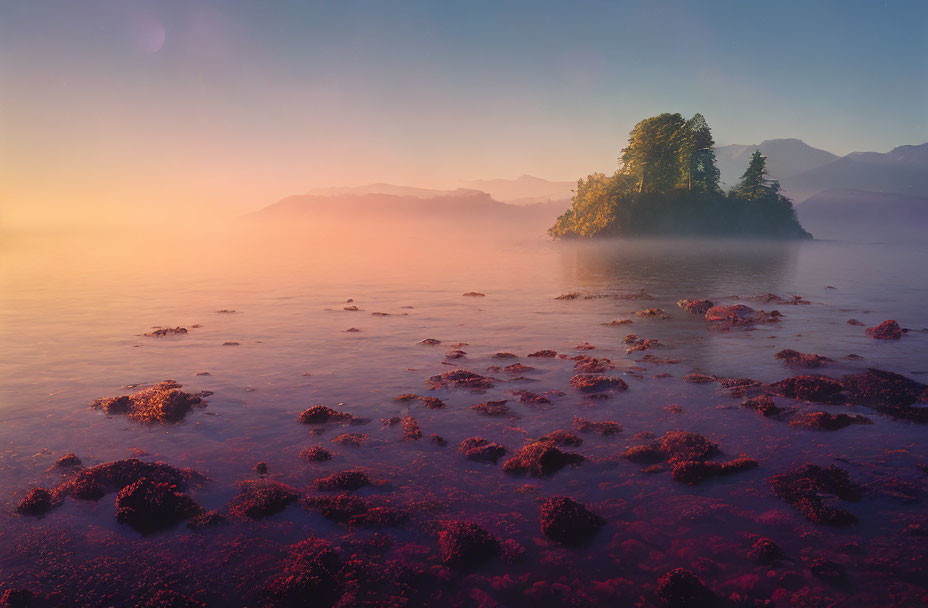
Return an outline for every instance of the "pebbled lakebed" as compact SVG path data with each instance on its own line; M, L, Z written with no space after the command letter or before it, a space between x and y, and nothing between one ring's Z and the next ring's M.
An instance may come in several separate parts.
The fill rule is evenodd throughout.
M927 447L922 387L928 380L925 243L623 241L570 243L513 235L484 238L437 231L345 238L323 232L294 238L159 235L108 239L11 239L3 245L0 324L0 594L41 605L260 606L268 605L635 606L913 606L928 601ZM712 321L677 305L681 298L754 309L749 322ZM903 330L897 340L873 338L865 331L891 319ZM903 376L865 376L871 368Z

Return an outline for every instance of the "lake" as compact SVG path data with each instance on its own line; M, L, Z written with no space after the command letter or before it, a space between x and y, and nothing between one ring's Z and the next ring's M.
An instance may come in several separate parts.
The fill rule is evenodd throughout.
M758 414L715 382L696 384L681 380L691 372L770 383L804 372L835 377L877 367L928 383L927 242L555 241L515 230L467 234L445 225L359 230L336 226L286 234L179 230L167 225L137 234L9 237L0 246L0 456L0 582L42 593L58 605L288 605L269 584L287 570L288 547L312 536L332 542L341 562L358 570L339 592L344 606L376 601L385 605L518 606L660 605L656 581L673 567L690 569L712 590L719 605L839 606L917 606L928 599L928 519L924 506L928 460L925 426L887 417L866 406L808 404L777 396L778 406L867 416L871 422L831 431L811 430ZM68 476L52 465L71 451L87 466L133 457L194 469L209 479L188 493L202 507L227 514L226 524L192 532L182 524L143 535L115 519L115 491L96 501L69 498L40 518L15 513L17 504L32 487L53 488ZM296 488L303 497L332 495L312 487L314 480L338 471L362 469L373 483L354 494L401 510L408 519L396 525L345 525L300 502L256 521L226 513L241 480L258 479L255 463L267 463L267 478ZM834 502L854 514L858 523L837 527L814 523L772 492L768 479L803 464L838 465L861 490L861 500ZM624 451L675 430L701 434L718 445L720 463L744 455L758 460L758 467L690 485L673 480L669 466L651 468L622 457ZM123 395L166 379L212 394L179 423L145 424L89 407L98 398ZM502 464L527 442L557 430L575 432L583 444L559 448L584 455L587 461L541 477L504 473ZM546 538L539 526L539 501L555 495L571 496L606 522L590 542L568 547ZM450 519L476 523L502 541L502 553L466 571L442 566L437 531ZM596 399L571 387L574 360L526 356L544 349L608 359L629 388ZM722 330L676 306L682 297L782 312L780 321ZM494 385L484 391L428 387L427 378L459 368L491 377ZM369 420L361 424L300 425L298 414L317 403ZM467 460L456 447L468 437L481 437L509 448L498 463ZM790 369L773 354L788 348L834 360L812 372ZM863 330L891 318L910 331L899 340L872 340ZM772 538L786 557L760 565L748 555L759 537ZM621 423L622 432L610 435L578 431L574 418ZM415 417L423 438L404 440L402 424L382 424L381 419ZM446 407L434 409L395 397L410 393L439 397ZM508 414L481 416L471 405L507 400ZM329 461L308 463L299 453L317 444L333 453ZM629 333L660 342L646 351L627 353ZM361 447L336 444L331 439L349 431L368 435ZM545 403L522 403L515 392L557 393ZM188 328L183 336L143 337L157 326ZM644 308L661 308L669 318L639 316ZM785 300L765 302L755 298L770 292ZM535 369L499 370L517 362ZM784 302L799 294L808 304Z

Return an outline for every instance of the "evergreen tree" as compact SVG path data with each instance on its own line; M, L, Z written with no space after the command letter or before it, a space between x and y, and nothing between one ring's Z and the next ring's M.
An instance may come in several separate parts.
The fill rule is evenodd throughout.
M733 190L733 194L739 198L749 200L765 199L778 196L780 188L778 180L767 179L766 157L761 154L759 150L755 150L739 183Z
M622 173L637 179L639 192L666 192L678 186L685 176L684 166L681 160L681 150L685 147L687 139L686 122L679 113L671 114L666 113L640 121L630 133L628 146L622 150L621 159L623 164Z
M685 153L685 159L687 169L686 189L704 192L719 192L720 173L716 165L716 159L713 148L715 143L712 137L710 128L702 115L697 113L686 123L687 139Z

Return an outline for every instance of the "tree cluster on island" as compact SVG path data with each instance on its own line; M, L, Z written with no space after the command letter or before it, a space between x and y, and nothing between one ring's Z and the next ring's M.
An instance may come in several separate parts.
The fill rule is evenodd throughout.
M722 191L711 131L703 116L698 113L687 121L678 113L665 113L640 121L631 132L627 147L620 153L621 169L611 176L596 172L578 181L571 207L559 218L548 233L555 238L567 238L607 236L629 236L692 235L775 238L812 238L799 224L792 202L780 192L779 183L767 177L766 157L755 151L739 183L727 193Z

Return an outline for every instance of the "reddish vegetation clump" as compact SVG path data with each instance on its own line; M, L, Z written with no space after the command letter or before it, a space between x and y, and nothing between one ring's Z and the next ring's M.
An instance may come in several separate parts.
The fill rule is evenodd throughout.
M407 440L418 440L423 436L416 420L412 417L407 417L402 418L403 437Z
M862 373L845 375L842 380L850 403L872 407L882 413L896 418L918 422L928 422L928 408L912 407L915 403L928 401L928 386L896 373L871 368Z
M766 417L774 417L778 415L782 412L782 408L777 407L774 402L774 398L769 395L765 394L763 395L746 400L741 405L748 408L753 409L757 411Z
M704 316L714 304L710 300L704 299L682 299L677 302L678 307L689 313Z
M549 396L563 396L563 394L558 391L551 391L541 394L525 390L510 391L514 396L518 397L521 403L529 405L542 405L551 403Z
M527 373L536 371L536 368L519 363L515 363L507 366L503 369L508 373Z
M267 480L247 480L239 482L239 493L233 500L230 506L230 512L237 516L250 519L259 519L282 511L291 503L297 500L299 493L296 489L283 483Z
M853 326L865 326L866 324L856 319L851 319L847 320L847 324Z
M557 430L540 437L538 441L551 443L555 445L574 447L578 446L582 444L582 439L570 432L561 430Z
M587 342L582 342L575 347L576 350L591 350L595 349L595 346Z
M845 400L841 393L844 389L844 385L839 381L823 376L799 375L768 385L767 390L771 393L781 396L809 402L828 404L840 404Z
M144 478L156 483L164 483L184 492L190 485L200 485L206 481L205 477L191 469L182 469L163 463L150 463L133 458L124 460L101 464L78 470L55 490L56 494L72 496L79 499L96 500L108 493L118 491Z
M901 338L903 334L903 330L895 320L887 320L874 327L867 328L865 332L867 336L876 339L881 339L886 340L890 339L897 340Z
M703 460L715 454L718 450L718 445L710 441L700 434L677 431L671 431L664 434L658 441L658 447L667 460L672 462L680 460Z
M612 389L627 390L628 386L622 379L617 377L577 374L570 379L570 385L582 392L599 392Z
M575 545L582 544L591 540L605 523L605 520L588 509L583 505L566 496L553 496L542 503L540 509L540 523L542 533L557 542L568 545Z
M694 372L684 375L682 379L683 382L695 384L706 384L719 381L715 376L699 373Z
M606 358L598 358L590 356L579 355L572 358L575 361L574 370L579 373L592 374L602 373L615 368L610 359Z
M576 299L580 296L579 292L570 292L563 294L554 298L556 300L572 300Z
M0 595L0 608L33 608L45 605L36 594L25 588L9 588Z
M83 462L73 453L68 453L57 460L54 466L59 469L67 469L81 467Z
M706 462L695 460L678 461L673 465L672 476L675 481L693 485L711 477L721 476L756 468L759 464L757 460L750 458L741 457L727 462Z
M19 504L16 509L18 513L26 515L34 515L36 516L43 515L51 510L54 505L54 500L52 494L47 490L43 488L32 488L26 495Z
M753 309L743 304L728 306L720 305L711 307L705 312L704 316L707 321L726 325L739 326L751 325L757 321L761 315Z
M481 462L492 462L494 465L507 452L507 448L501 444L495 443L479 437L471 437L462 441L457 450L470 460Z
M445 354L445 358L449 360L453 360L463 358L465 358L467 353L465 351L458 349L454 349Z
M635 314L639 316L647 318L653 318L668 319L671 317L660 308L655 308L653 307L644 309Z
M785 554L778 544L771 539L766 537L761 537L753 544L748 554L749 558L759 563L768 565L785 558Z
M434 388L464 388L482 390L491 388L494 384L490 378L471 372L462 369L458 369L428 378L427 382Z
M173 380L166 380L154 386L129 395L98 399L92 403L91 407L101 410L108 414L127 414L130 419L145 423L158 423L177 422L183 419L191 410L195 406L206 405L202 397L208 393L192 394L180 390L181 385Z
M739 398L739 397L755 395L763 390L763 384L759 381L749 378L718 378L717 380L723 389L729 390L732 397Z
M301 451L300 456L303 459L310 462L320 462L330 460L332 456L330 452L321 446L314 446L309 448L308 448Z
M507 401L505 399L500 401L490 401L477 404L470 408L481 414L489 416L502 416L509 415L511 409L506 405Z
M323 405L315 405L303 411L298 418L299 422L303 424L322 424L332 421L352 421L356 419L352 414L344 412L340 412Z
M433 338L427 338L422 340L418 343L419 345L432 346L441 344L441 340L440 340Z
M440 524L438 535L439 554L441 561L453 568L467 570L475 568L501 552L501 546L498 540L488 532L476 524L460 521L447 521Z
M861 489L850 481L847 472L833 465L826 468L810 464L770 478L769 482L774 494L783 499L801 512L810 520L816 523L835 525L847 525L856 522L857 518L847 510L830 506L822 499L822 494L830 494L845 500L856 501L861 497Z
M503 468L504 472L516 474L528 473L534 476L543 476L552 474L567 465L577 465L585 460L582 455L562 451L550 443L540 441L531 443L519 449L514 456L504 463Z
M833 360L817 354L809 354L803 353L790 349L785 349L778 352L773 356L777 359L781 360L787 365L791 367L804 368L816 368L821 367L824 363L833 362Z
M597 432L604 436L612 435L621 432L622 428L621 424L611 421L593 421L578 417L574 417L574 425L580 432Z
M266 586L266 592L273 606L303 606L311 597L313 605L324 606L332 606L340 597L343 584L338 577L343 565L331 543L320 539L310 538L291 546L283 571L279 576L271 580Z
M801 414L790 421L789 425L816 430L825 430L830 431L839 430L851 425L858 424L873 424L870 419L861 415L849 415L841 413L836 415L822 411L814 411Z
M353 491L365 486L370 485L370 481L366 473L355 470L335 473L315 480L313 485L318 490L329 491L334 490Z
M518 357L514 353L508 352L498 352L491 356L496 359L512 359Z
M185 327L178 327L180 326L172 328L160 328L143 334L143 336L148 337L163 337L173 335L183 335L188 333L188 331Z
M710 606L715 602L715 596L702 582L695 574L683 568L676 568L666 573L657 581L657 595L665 604L669 608L698 608Z
M353 447L360 447L368 439L368 435L364 433L344 433L332 439L332 442L342 445L345 445Z
M529 357L538 358L553 358L557 357L557 352L553 350L540 350L535 352L526 355Z
M471 292L466 292L462 295L466 297L485 297L485 294L480 292L470 291Z
M134 483L120 490L116 497L116 517L119 522L128 524L138 531L145 533L174 525L200 512L200 506L188 496L175 490L170 484L151 481L144 477Z
M212 510L210 511L202 511L192 517L187 523L187 527L193 530L200 530L217 526L227 522L226 518L217 511Z

